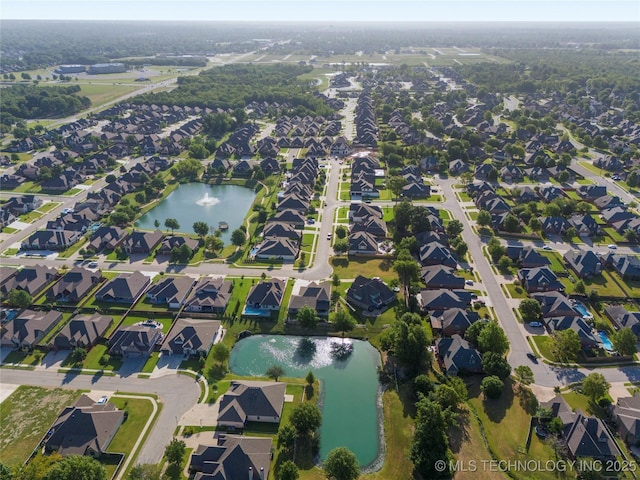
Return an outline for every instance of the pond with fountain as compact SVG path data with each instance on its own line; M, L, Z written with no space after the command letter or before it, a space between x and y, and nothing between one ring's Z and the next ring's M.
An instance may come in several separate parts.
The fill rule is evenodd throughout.
M303 378L311 370L321 383L320 403L323 419L320 431L320 456L323 461L332 449L341 446L347 447L356 455L361 467L370 469L381 463L382 416L377 368L380 364L380 355L370 343L358 340L345 340L354 346L349 355L336 355L335 342L341 340L319 337L306 337L271 335L255 335L238 341L231 352L230 369L232 373L244 376L262 376L271 365L280 365L285 371L285 376Z
M230 243L231 232L241 226L247 212L251 207L256 195L252 189L235 185L211 185L194 182L196 183L181 184L157 205L135 222L136 227L144 229L155 229L154 223L157 219L162 229L166 218L175 218L181 227L177 230L186 233L194 233L192 227L194 222L203 221L217 229L221 222L227 223L227 229L223 230L221 238L226 244Z

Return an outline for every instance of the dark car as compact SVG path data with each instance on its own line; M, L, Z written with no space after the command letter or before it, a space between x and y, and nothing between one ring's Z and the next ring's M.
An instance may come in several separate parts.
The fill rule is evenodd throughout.
M527 352L527 357L533 361L535 363L537 363L538 356L531 352L529 352L528 354Z

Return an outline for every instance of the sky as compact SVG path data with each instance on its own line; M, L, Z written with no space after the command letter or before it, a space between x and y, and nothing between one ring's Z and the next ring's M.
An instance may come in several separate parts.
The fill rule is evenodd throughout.
M381 22L395 21L488 21L609 22L613 21L640 22L640 0L414 0L199 0L0 0L0 19L100 20L223 21L306 21L338 22L371 21Z

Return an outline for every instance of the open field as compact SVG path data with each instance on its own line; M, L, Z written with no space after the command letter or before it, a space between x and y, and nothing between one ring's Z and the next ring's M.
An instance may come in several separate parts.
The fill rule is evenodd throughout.
M64 407L72 404L80 394L78 390L52 389L28 386L21 386L0 405L0 452L3 463L10 466L24 463L42 438L46 433L57 416Z

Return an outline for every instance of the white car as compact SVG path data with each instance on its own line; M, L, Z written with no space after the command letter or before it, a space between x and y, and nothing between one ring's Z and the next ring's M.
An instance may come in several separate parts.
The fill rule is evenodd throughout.
M543 250L552 250L552 247L548 245L544 245L543 248Z
M608 247L610 249L617 249L617 245L613 244L609 244Z
M88 268L96 268L98 267L98 263L94 261L93 261L88 264Z
M474 285L474 282L471 280L467 280L466 279L465 284L470 286Z

